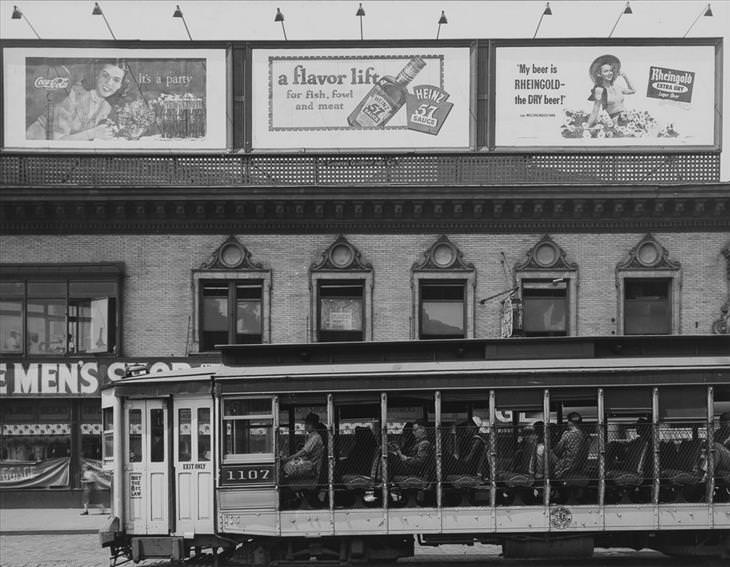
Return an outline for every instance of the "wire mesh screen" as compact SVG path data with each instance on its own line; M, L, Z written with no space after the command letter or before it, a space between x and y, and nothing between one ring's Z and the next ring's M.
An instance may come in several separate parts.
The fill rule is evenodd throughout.
M91 154L60 155L56 154L41 155L16 153L0 155L0 184L22 186L41 185L104 186L251 186L408 185L445 186L536 184L561 184L576 185L602 183L618 184L711 183L720 181L720 154L711 152L663 154L472 154L450 155L419 154L349 155L245 155L237 154L183 155L144 155L122 154L100 156Z
M653 424L644 420L640 420L636 423L627 423L609 420L606 429L606 451L605 455L606 499L609 503L626 503L649 502L651 497L651 487L654 475L653 432Z
M683 423L663 423L659 425L659 460L660 502L702 502L705 497L705 487L707 467L707 431L705 423L689 422Z

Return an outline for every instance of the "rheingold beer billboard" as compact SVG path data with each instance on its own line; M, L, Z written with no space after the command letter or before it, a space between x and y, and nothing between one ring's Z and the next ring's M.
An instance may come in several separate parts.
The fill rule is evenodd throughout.
M582 150L594 148L638 147L650 149L719 147L719 115L721 71L718 67L717 48L713 40L706 40L704 45L696 41L685 43L666 41L631 45L621 42L551 45L496 45L494 49L494 145L497 149L574 147Z
M41 48L8 48L4 50L4 104L5 148L147 150L209 150L226 148L226 126L227 80L225 50L187 49L183 50L141 49Z
M440 149L468 149L470 145L470 48L445 48L429 46L421 48L269 49L254 49L252 61L252 148L258 150L275 149Z

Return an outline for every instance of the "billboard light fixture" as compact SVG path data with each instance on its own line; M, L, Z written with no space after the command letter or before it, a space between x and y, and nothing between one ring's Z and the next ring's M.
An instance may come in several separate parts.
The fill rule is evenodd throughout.
M448 22L444 9L443 11L442 9L441 15L438 21L438 25L436 38L438 41L440 34L441 26L449 23Z
M356 17L360 18L359 19L360 27L360 39L362 40L364 39L363 26L363 18L366 14L364 9L361 2L360 4L359 2L359 6L356 12Z
M173 14L173 18L178 18L182 19L188 38L192 41L192 37L188 26L183 13L179 5L176 5L176 8Z
M94 6L92 10L92 15L101 15L111 36L115 40L117 39L109 23L98 2L95 2Z
M37 39L41 39L41 37L35 28L30 21L18 7L18 6L14 4L11 19L15 20L19 20L21 19L25 20L28 25L35 35Z
M610 32L608 36L610 38L613 34L623 15L628 14L630 15L634 13L631 7L629 0L627 1L623 10L619 15Z
M285 28L285 23L284 25L285 18L283 14L280 9L277 6L277 10L274 18L274 22L280 22L285 41L288 39L287 36Z
M542 23L544 17L547 16L552 16L552 10L551 10L549 2L546 2L545 8L544 9L541 14L537 25L535 31L533 35L533 40L537 35Z
M698 21L702 16L707 17L713 17L713 13L709 2L706 7L699 13L687 30L684 34L682 38L686 38L689 33L693 28Z

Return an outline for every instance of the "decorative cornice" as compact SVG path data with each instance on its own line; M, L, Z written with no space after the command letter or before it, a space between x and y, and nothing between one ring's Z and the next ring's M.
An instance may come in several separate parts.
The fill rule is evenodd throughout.
M523 263L515 265L515 271L565 271L577 271L578 267L576 263L572 263L567 260L566 252L546 233L527 253L527 258Z
M310 272L334 271L339 272L369 272L373 271L372 265L363 261L360 251L355 247L341 234L337 238L323 253L319 261L314 263L310 267Z
M511 194L504 194L502 189L486 188L468 195L457 189L419 195L395 187L387 195L375 190L367 197L358 192L350 196L313 192L285 195L269 190L267 194L250 195L247 191L221 193L213 191L193 195L160 191L154 196L124 190L103 198L98 191L93 193L58 189L40 192L28 189L18 194L0 188L0 234L143 233L332 233L379 232L383 233L522 232L539 233L582 232L730 231L730 186L721 191L714 186L703 191L695 189L685 193L657 191L654 196L643 195L644 188L636 188L633 197L618 189L613 197L608 191L589 190L576 194L574 189L564 188L563 194L547 187L542 193L515 188Z
M647 233L639 243L631 249L625 259L617 265L616 271L637 270L667 270L676 271L681 268L681 264L670 259L668 251L655 239L651 233Z
M231 235L216 249L206 262L201 265L199 270L203 271L222 270L249 271L260 271L264 269L262 264L253 262L251 253L235 236Z
M470 272L475 270L475 266L471 263L464 262L463 254L456 245L452 243L446 235L441 235L424 253L424 258L420 261L415 262L411 269L412 272L433 271L441 271L441 270Z

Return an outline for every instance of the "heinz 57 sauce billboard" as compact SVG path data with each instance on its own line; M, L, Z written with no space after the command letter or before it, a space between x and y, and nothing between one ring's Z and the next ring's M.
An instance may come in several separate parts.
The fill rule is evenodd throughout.
M467 149L470 144L470 50L466 48L424 48L382 49L263 49L254 51L252 70L252 144L254 149L309 149L370 148L375 149L442 148Z
M499 148L520 147L578 147L582 150L593 148L628 147L662 148L671 147L710 147L719 145L718 115L720 71L717 67L715 44L641 44L607 43L584 45L496 46L495 52L494 99L494 145Z
M4 49L5 147L52 149L220 149L226 147L226 59L224 50L200 50L64 49L50 48Z

